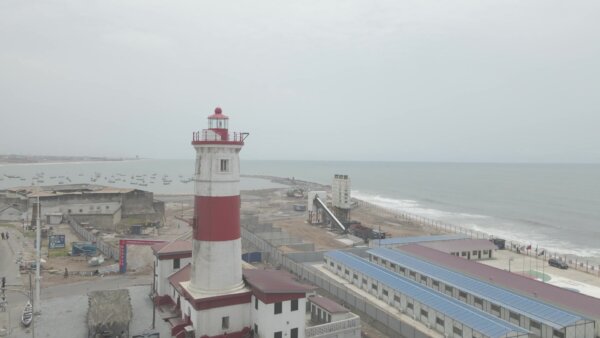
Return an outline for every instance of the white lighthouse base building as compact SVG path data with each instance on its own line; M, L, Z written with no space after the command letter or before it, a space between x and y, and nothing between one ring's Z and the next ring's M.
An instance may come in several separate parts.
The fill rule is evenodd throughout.
M184 300L182 304L183 313L188 316L193 327L198 328L202 328L203 337L242 337L250 331L250 322L249 317L250 301L252 293L250 289L244 287L234 292L219 295L209 294L205 294L192 291L189 280L181 283L180 284Z
M359 317L333 301L314 295L316 287L297 282L292 274L281 270L254 269L251 265L244 263L243 276L244 285L240 291L216 296L190 292L191 262L175 271L166 269L157 271L157 285L164 286L155 295L155 300L159 306L160 316L171 324L172 337L183 338L245 338L256 337L271 338L275 337L288 338L298 337L347 338L359 338L361 330ZM155 252L156 261L164 265L172 266L167 257L179 257L191 255L191 244L186 254L179 249L184 246L180 244L176 256L165 250ZM201 335L197 333L200 328L205 334ZM341 322L344 322L343 329L339 330Z

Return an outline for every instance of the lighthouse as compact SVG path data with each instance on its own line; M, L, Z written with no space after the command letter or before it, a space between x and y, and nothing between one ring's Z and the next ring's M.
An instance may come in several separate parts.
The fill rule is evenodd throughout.
M240 225L240 168L239 153L244 145L244 141L249 133L230 133L228 124L230 119L217 107L212 115L208 116L208 129L193 133L192 144L196 152L195 171L195 188L192 251L192 262L189 282L182 283L189 306L186 314L196 329L196 336L213 336L242 329L248 322L247 316L251 293L244 283L242 277L242 271Z

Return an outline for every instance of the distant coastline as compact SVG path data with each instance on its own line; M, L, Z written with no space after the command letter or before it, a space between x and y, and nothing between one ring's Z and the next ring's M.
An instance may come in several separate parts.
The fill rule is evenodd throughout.
M80 156L61 156L39 155L21 155L9 154L7 155L0 155L0 164L24 164L47 163L59 163L82 162L126 161L137 160L141 158L108 157Z

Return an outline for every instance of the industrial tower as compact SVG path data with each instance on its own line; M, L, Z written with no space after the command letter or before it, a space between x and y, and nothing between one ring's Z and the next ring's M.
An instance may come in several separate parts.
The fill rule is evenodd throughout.
M350 221L350 211L352 206L351 193L351 181L348 175L335 174L332 184L332 201L333 211L337 217L341 222L346 222Z

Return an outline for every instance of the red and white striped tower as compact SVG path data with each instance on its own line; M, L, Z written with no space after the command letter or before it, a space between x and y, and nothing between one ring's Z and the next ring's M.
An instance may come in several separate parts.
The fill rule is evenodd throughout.
M223 114L221 108L217 107L213 115L208 116L208 128L194 133L192 143L197 153L195 177L195 213L193 229L193 244L191 280L189 286L190 290L203 296L231 294L243 290L240 227L240 192L239 188L240 172L239 153L243 146L248 133L229 133L228 126L229 118Z

